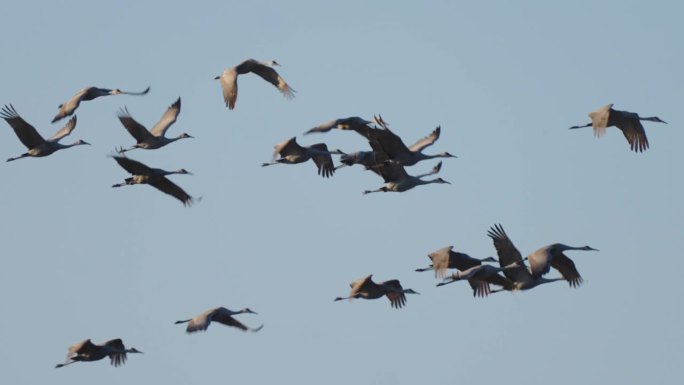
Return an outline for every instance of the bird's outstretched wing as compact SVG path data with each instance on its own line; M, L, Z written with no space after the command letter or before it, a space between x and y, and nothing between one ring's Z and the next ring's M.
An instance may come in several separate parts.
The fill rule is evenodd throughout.
M251 71L261 77L265 80L277 87L285 97L289 99L294 98L294 94L296 91L290 87L280 75L272 68L268 66L261 64L255 64L251 69Z
M75 115L74 117L70 119L64 127L58 131L51 137L47 141L53 142L57 142L63 138L67 136L75 129L77 122L77 118Z
M55 116L51 122L54 123L68 116L72 115L82 100L88 93L93 87L87 87L80 90L69 99L58 107L59 109L58 113Z
M385 183L396 182L406 178L408 174L406 172L403 166L396 162L391 160L388 160L371 167L370 169L374 172L382 177Z
M109 354L111 365L117 367L125 363L127 359L127 355L125 351L125 347L121 339L112 339L114 340L106 341L104 345L112 348L118 350Z
M387 289L386 295L390 302L392 307L398 309L402 307L406 304L406 297L403 291L403 288L398 280L395 279L382 282L383 283L379 284Z
M524 282L532 278L531 275L525 266L521 255L505 232L503 228L500 224L495 224L488 232L488 236L492 238L493 242L498 254L500 266L505 267L516 263L520 266L508 268L503 271L505 276L509 279L515 282Z
M318 169L318 174L324 177L330 177L334 174L335 168L332 157L328 152L327 146L323 143L319 143L310 146L310 148L320 151L320 153L312 157L312 158Z
M22 118L19 115L11 104L9 105L5 105L0 113L0 117L6 120L8 124L12 127L16 135L23 144L29 149L37 147L45 143L45 139L38 133L36 129Z
M632 151L641 152L649 148L649 143L643 126L638 118L637 113L635 118L625 119L617 124L616 125L622 132L629 144Z
M562 253L556 253L551 260L551 267L559 271L565 280L567 280L571 287L579 287L583 280L576 267L572 260Z
M389 128L385 127L386 128L373 130L370 135L378 142L383 151L387 154L390 159L397 159L405 156L411 152L398 135L389 130Z
M140 96L145 95L150 91L151 87L149 86L144 90L139 92L123 91L119 92L122 94Z
M152 171L149 167L140 162L134 160L124 156L113 156L117 163L128 172L133 175L150 175Z
M117 116L122 124L126 129L130 135L134 137L138 143L144 142L150 139L152 135L145 127L134 119L129 112L125 106L119 112Z
M409 147L409 150L413 152L417 152L421 151L426 148L435 143L438 138L439 138L441 130L441 126L438 126L433 132L427 136L419 140L415 143Z
M236 101L238 93L237 77L238 75L234 68L230 68L223 71L220 76L220 80L222 88L224 100L227 107L231 110L235 108Z
M165 112L162 116L160 120L155 124L151 130L151 134L157 137L164 136L169 127L175 122L180 112L181 108L181 98L179 97Z
M193 202L193 198L177 185L165 177L161 177L149 183L151 185L161 191L181 201L185 206L190 206Z

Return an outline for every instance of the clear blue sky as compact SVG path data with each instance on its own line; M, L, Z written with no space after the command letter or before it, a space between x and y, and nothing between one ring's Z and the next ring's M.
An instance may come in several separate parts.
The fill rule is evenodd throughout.
M65 143L81 138L94 144L59 152L49 157L1 164L0 382L5 384L138 383L182 384L221 381L246 384L287 383L310 384L525 383L677 383L684 356L682 261L684 207L682 105L682 7L674 2L557 2L357 1L323 2L233 1L166 3L148 1L72 2L12 2L0 14L3 60L0 76L0 104L11 104L46 137L62 126L49 124L57 106L84 86L138 90L152 86L147 97L114 96L83 103L77 111L79 125ZM441 176L453 184L424 186L402 194L360 194L383 184L377 176L357 168L340 170L331 180L317 176L313 165L259 167L271 157L273 145L296 134L303 145L324 141L332 148L354 151L368 147L361 137L348 131L301 137L306 129L336 117L381 115L410 143L442 125L442 137L427 153L449 151L460 158L445 160ZM601 251L570 253L586 283L576 290L561 282L526 292L475 299L466 283L437 288L433 274L412 271L428 264L427 253L448 245L478 258L496 254L486 229L500 222L524 255L550 242L593 246ZM196 137L155 151L136 150L129 155L154 167L191 170L195 175L171 178L202 201L189 209L146 185L111 189L128 175L108 157L116 146L134 143L115 116L122 106L149 128L179 95L183 109L169 135L187 132ZM589 122L586 113L608 103L643 116L659 116L670 124L645 123L651 149L634 154L617 128L597 140L589 129L569 131L568 126ZM247 58L280 61L279 72L299 94L286 101L273 87L253 75L242 76L236 110L225 109L216 75ZM145 352L118 369L103 361L55 369L70 345L88 337L97 342L117 337ZM348 283L371 272L379 280L395 278L422 294L409 297L406 308L394 311L386 300L332 302L335 296L348 294ZM249 326L266 325L260 333L244 333L216 324L200 335L186 335L182 326L172 324L214 306L249 307L260 314L238 316ZM7 124L0 121L0 155L5 159L26 151ZM408 170L415 174L431 168L435 162L423 162Z

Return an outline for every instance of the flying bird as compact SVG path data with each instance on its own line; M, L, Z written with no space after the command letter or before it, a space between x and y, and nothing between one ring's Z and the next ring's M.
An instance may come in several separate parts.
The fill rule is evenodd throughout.
M625 111L615 110L612 108L613 104L608 104L588 114L592 122L585 125L569 127L574 129L592 126L596 137L604 136L606 127L615 126L621 130L630 145L632 151L638 152L642 152L649 148L648 140L643 126L640 121L648 121L666 123L666 122L657 117L641 117L636 113Z
M541 247L529 255L526 260L530 263L529 270L534 278L538 278L548 273L551 267L559 271L564 278L569 282L570 286L575 287L579 286L582 282L582 278L577 270L573 261L563 253L566 251L574 250L593 251L599 251L589 246L576 247L570 246L560 243L554 243L549 245Z
M148 93L151 87L147 87L143 92L132 92L122 91L119 89L110 89L94 87L86 87L79 91L67 101L59 105L59 111L52 121L54 123L64 118L73 114L82 101L88 101L102 96L123 94L132 95L144 95Z
M562 280L566 280L571 287L578 287L583 281L573 262L561 252L565 250L595 250L587 246L579 248L571 248L565 245L556 244L539 249L526 258L531 263L529 268L525 266L521 255L505 232L502 226L498 224L490 228L488 235L492 239L498 254L500 267L505 267L503 274L514 283L514 290L527 290L542 284ZM549 266L559 271L563 277L548 279L541 276L549 271Z
M216 80L220 80L223 91L224 100L229 109L234 109L237 97L238 91L237 79L239 75L245 74L252 72L277 87L285 97L289 99L293 98L296 91L290 87L280 75L272 67L281 65L274 61L261 62L253 59L248 59L236 66L224 70L221 75L215 77Z
M56 368L63 367L79 361L97 361L109 356L112 366L118 367L126 362L127 358L127 353L144 353L134 348L126 349L121 339L114 339L98 345L92 343L90 339L87 339L69 347L66 362L61 364L57 364Z
M42 157L47 156L59 150L79 145L88 145L90 144L80 139L73 143L68 145L64 145L59 143L61 139L69 135L75 128L77 121L76 116L69 120L66 125L54 134L53 136L46 140L38 133L36 129L22 118L16 111L12 105L6 105L0 113L0 117L6 120L22 143L28 148L28 151L19 156L7 159L8 162L27 157Z
M269 163L263 163L262 167L278 164L294 164L303 163L311 159L316 165L318 169L318 174L324 177L329 177L333 175L335 170L331 154L343 154L340 150L328 151L326 144L322 143L315 144L307 147L299 145L296 141L296 137L292 137L279 144L274 146L273 160Z
M234 315L246 313L253 314L258 314L248 308L244 308L238 311L234 311L221 307L220 307L210 309L191 319L175 321L176 324L188 323L186 330L187 333L191 333L199 331L206 331L212 321L238 328L244 331L249 331L256 332L262 329L264 325L263 324L256 328L249 328L240 322L233 318Z
M433 262L429 267L416 269L415 271L420 272L435 270L435 277L444 278L447 276L448 269L457 269L463 271L473 267L482 265L482 262L497 262L496 258L488 257L483 259L479 259L471 257L467 254L459 252L453 251L453 246L447 246L436 251L429 253L428 257Z
M492 291L489 285L494 284L503 287L503 290L515 291L515 283L509 279L498 273L506 269L505 267L497 267L485 264L479 264L464 270L460 270L453 273L442 282L437 284L437 287L462 280L467 280L473 290L473 297L487 297Z
M324 133L336 128L342 130L351 130L356 132L368 139L370 136L370 132L375 129L368 125L374 122L355 116L353 117L335 119L319 125L306 131L304 134L319 133Z
M389 300L392 308L402 308L406 302L406 298L405 294L420 294L411 289L403 289L398 279L389 280L379 283L375 283L372 279L372 274L354 281L350 285L351 291L348 297L336 297L334 301L359 298L368 299L377 299L386 296Z
M142 163L123 156L112 156L118 164L133 176L125 179L125 182L113 185L112 187L120 187L128 185L143 184L148 184L165 193L170 195L179 200L186 206L193 204L193 198L177 185L166 178L167 175L176 174L192 174L183 168L176 171L166 171L161 169L148 167Z
M443 184L449 184L451 183L441 178L426 180L421 178L438 173L440 171L442 163L440 161L430 172L415 176L407 174L404 167L394 161L390 160L371 167L371 170L381 176L385 182L384 186L375 190L364 190L363 195L376 192L404 192L417 186L434 183Z
M366 170L371 170L378 167L381 167L381 164L390 160L377 141L369 137L368 142L372 150L370 151L358 151L351 153L342 153L339 159L342 165L337 166L335 169L348 166L352 166L355 164L359 164L364 166Z
M414 165L418 162L423 160L437 158L455 158L455 156L447 152L431 155L424 154L422 151L436 142L440 135L441 127L439 126L427 136L419 140L409 147L405 145L401 138L390 130L388 124L383 120L381 116L374 116L375 122L383 128L370 131L370 136L377 141L382 149L387 155L391 159L404 166L409 166Z
M193 138L190 134L183 133L174 138L168 138L164 136L169 127L175 122L180 112L181 106L180 96L165 112L159 121L153 127L150 132L133 118L125 107L119 112L118 117L121 122L128 132L136 139L137 143L128 149L121 148L116 152L123 153L137 148L148 149L157 149L180 139L189 138Z

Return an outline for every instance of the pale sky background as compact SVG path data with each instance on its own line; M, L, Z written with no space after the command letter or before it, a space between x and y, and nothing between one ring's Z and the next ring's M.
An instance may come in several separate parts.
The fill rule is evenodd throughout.
M147 97L111 96L80 104L77 127L65 143L81 138L94 144L57 152L49 157L1 164L0 384L144 383L337 384L562 383L679 384L684 352L682 260L684 214L682 172L683 9L678 2L596 1L550 2L372 1L302 2L269 1L159 2L28 1L5 4L0 19L3 58L0 79L0 105L11 104L47 138L63 124L49 124L59 105L86 85L137 91L152 86ZM333 118L381 114L409 144L441 125L442 137L427 153L449 151L459 158L445 160L440 176L453 184L423 186L404 193L361 195L361 191L381 187L382 179L360 168L340 169L331 180L317 176L314 165L259 167L271 157L273 145L296 134L301 145L322 142L349 152L368 148L362 137L347 131L301 137L305 130ZM486 230L500 222L523 255L552 242L596 247L601 252L570 252L586 282L576 290L561 282L524 292L475 299L466 283L437 288L433 274L413 271L428 264L427 253L448 245L478 258L496 254ZM204 200L190 208L146 185L111 189L128 175L109 156L117 146L135 143L115 116L126 105L134 118L150 128L179 95L183 109L169 136L187 132L196 137L153 151L135 150L129 157L163 169L186 168L195 174L170 177L192 195ZM597 140L589 128L570 132L567 127L588 122L587 113L607 103L646 116L658 116L670 124L644 123L652 147L643 154L634 153L616 127ZM253 74L242 76L236 110L226 109L216 75L248 58L280 61L279 72L299 94L291 101ZM110 367L108 360L56 369L70 345L89 337L96 343L119 337L146 354L132 355L122 368ZM333 302L334 297L348 294L350 282L370 273L379 281L394 278L417 291L402 310L391 309L388 300ZM189 335L174 320L189 318L213 306L249 307L260 314L236 316L249 326L266 325L260 333L247 333L215 324L205 333ZM0 154L4 159L26 152L8 125L0 120ZM429 169L437 162L425 161L407 170L414 175Z

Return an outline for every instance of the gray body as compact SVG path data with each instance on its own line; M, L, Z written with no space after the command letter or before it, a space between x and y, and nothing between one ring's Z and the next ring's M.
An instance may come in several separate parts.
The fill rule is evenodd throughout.
M372 167L371 170L382 177L385 182L384 186L375 190L367 190L362 193L367 194L377 192L403 192L411 189L417 186L434 183L443 184L451 183L439 178L427 180L421 178L438 173L441 169L441 161L429 172L421 175L413 176L407 173L402 165L390 160L379 164Z
M450 158L455 156L447 152L431 155L427 155L421 152L433 144L440 137L441 127L439 126L429 135L419 140L408 148L399 136L393 133L389 128L387 123L379 116L375 117L375 122L383 128L371 131L371 137L378 142L380 146L389 158L401 165L406 166L414 165L418 162L423 160L437 158Z
M235 327L244 331L251 331L256 332L262 329L263 324L256 328L249 328L234 318L232 316L245 313L252 314L258 314L248 308L244 308L238 311L233 311L223 307L216 307L208 310L191 319L176 321L175 324L188 323L186 330L187 333L191 333L199 331L206 331L209 326L213 321L228 326Z
M238 91L237 79L239 75L246 74L252 72L272 84L281 91L284 96L289 99L293 98L296 91L289 86L285 81L272 67L280 65L276 61L260 62L253 59L248 59L234 67L224 70L222 74L214 78L220 80L223 91L223 96L227 107L231 110L235 108Z
M398 309L404 306L406 302L406 298L405 294L420 294L411 289L403 289L399 281L395 279L377 283L372 280L372 274L350 283L351 291L348 297L336 297L335 301L346 299L354 299L358 298L369 299L377 299L386 296L389 300L392 307Z
M193 204L193 198L177 185L165 177L172 174L190 174L187 170L181 169L174 171L168 171L156 168L149 167L140 162L128 158L124 156L114 156L114 158L119 165L127 171L132 174L132 177L126 179L123 183L116 184L111 187L120 187L128 185L143 184L148 184L165 193L181 201L186 206Z
M28 148L27 152L15 157L7 159L8 162L27 157L45 157L59 150L79 145L87 145L90 144L80 139L72 144L64 145L58 142L63 138L69 135L75 128L77 121L76 116L69 120L65 126L47 140L42 137L33 126L20 117L12 105L5 106L0 113L0 117L6 120L8 124L12 127L16 135L24 145Z
M128 149L121 148L118 152L123 153L137 148L146 149L157 149L175 141L186 138L193 138L189 134L183 133L176 137L172 138L167 138L165 134L169 127L176 121L181 109L181 100L180 96L165 112L159 121L153 127L149 132L143 125L139 123L133 118L125 107L119 112L118 117L121 122L128 132L136 139L137 143Z
M57 364L55 368L59 368L81 361L97 361L106 357L110 357L111 365L117 367L125 363L127 359L127 353L143 353L134 348L127 349L124 345L121 339L114 339L98 345L92 343L90 339L87 339L71 346L68 350L67 359L65 363Z
M587 114L593 121L585 125L569 127L573 129L592 126L596 137L604 136L606 127L614 126L620 129L628 142L632 151L638 152L642 152L649 148L649 143L643 126L640 121L648 121L666 123L666 122L657 117L641 117L636 113L625 111L615 110L612 108L613 104L609 104Z

